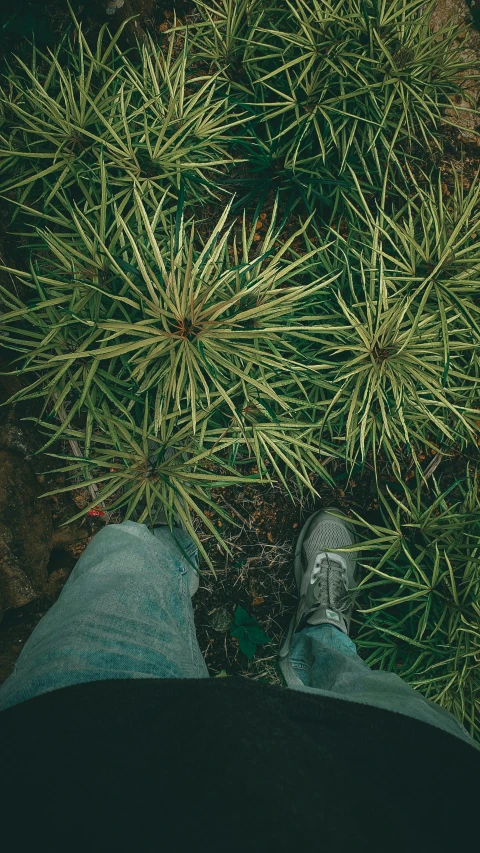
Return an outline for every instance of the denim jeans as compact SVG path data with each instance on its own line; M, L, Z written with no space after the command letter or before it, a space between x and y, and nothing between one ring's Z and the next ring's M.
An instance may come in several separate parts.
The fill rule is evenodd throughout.
M39 623L26 643L13 672L0 689L0 711L44 693L78 683L119 678L208 678L209 674L196 637L191 592L195 582L196 548L189 535L179 529L173 535L167 527L156 528L153 533L144 525L126 521L121 524L106 526L91 541L72 572L57 601ZM289 673L284 677L288 688L372 705L418 718L474 743L462 725L447 711L425 699L394 674L371 670L358 656L353 641L333 626L311 626L295 635L289 658Z

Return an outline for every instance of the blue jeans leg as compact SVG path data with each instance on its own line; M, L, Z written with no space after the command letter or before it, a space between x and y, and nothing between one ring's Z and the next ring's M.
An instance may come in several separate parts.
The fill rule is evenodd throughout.
M358 656L354 642L345 634L332 625L307 626L294 636L288 659L287 671L285 678L288 687L310 693L336 697L374 706L410 716L441 728L468 741L472 745L476 745L463 725L447 710L425 698L394 673L370 669L364 661Z
M14 671L0 689L0 711L41 694L78 683L117 678L189 678L210 677L197 641L189 586L197 560L196 547L188 534L179 530L173 535L167 527L157 528L153 535L145 525L125 522L106 527L93 538L74 569L58 600L36 627L19 657ZM287 686L293 689L372 705L418 718L474 743L464 728L450 713L424 698L395 674L372 670L359 658L352 640L333 626L310 626L295 635L288 660Z
M0 711L46 692L78 683L107 679L136 678L190 678L209 677L196 636L189 580L196 563L196 547L188 534L180 530L175 532L175 538L167 527L157 528L154 535L146 526L129 522L107 526L92 539L74 569L57 601L36 627L19 657L14 671L0 689ZM188 558L184 557L177 541Z

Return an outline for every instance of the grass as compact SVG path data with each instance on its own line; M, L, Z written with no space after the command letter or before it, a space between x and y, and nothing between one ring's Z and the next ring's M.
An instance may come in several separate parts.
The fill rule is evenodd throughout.
M235 566L247 522L239 496L250 489L287 496L305 508L328 502L341 481L370 475L378 498L373 512L349 510L361 535L363 568L356 633L358 649L371 665L395 672L454 713L476 734L479 608L477 463L480 234L480 181L457 176L447 194L437 158L445 158L445 127L456 128L478 70L465 62L459 30L450 24L433 34L430 24L432 5L407 1L347 0L331 3L198 2L194 24L173 24L158 46L151 35L136 56L120 49L120 31L112 36L103 26L93 48L75 21L62 43L44 53L33 48L31 64L16 59L6 71L0 98L0 190L27 263L20 269L3 266L18 283L18 293L2 290L1 333L24 385L10 402L38 397L45 450L63 461L64 491L85 487L93 498L78 515L97 507L154 525L160 514L187 527L220 586L225 564ZM262 615L262 629L276 642L285 620L291 542L286 538L268 566L277 579L275 616ZM462 474L441 482L423 464L427 454L463 459ZM270 645L248 665L248 672L277 684ZM267 568L268 538L259 563Z
M397 452L405 442L415 454L429 444L428 433L435 434L436 441L467 444L476 438L478 412L475 406L478 384L478 305L473 294L478 286L478 246L477 242L479 183L476 177L465 196L458 181L447 205L443 201L440 183L425 193L411 173L409 197L389 212L371 213L364 197L346 239L339 234L327 268L343 270L338 282L337 299L343 321L321 338L322 350L338 362L338 369L330 378L338 389L324 417L324 428L332 429L331 423L340 422L347 457L353 460L384 451L398 471Z
M367 193L375 194L382 184L386 167L394 167L398 175L405 154L412 157L415 141L428 149L442 148L441 127L447 121L456 126L462 113L455 101L461 96L468 101L468 86L479 74L467 66L462 56L461 28L450 23L434 34L428 26L434 3L370 0L355 0L332 2L261 3L256 0L224 0L215 4L197 3L203 19L193 36L200 58L220 75L231 103L246 111L247 139L234 132L232 141L247 162L247 177L235 183L242 204L256 195L261 200L270 187L283 191L294 206L302 201L308 209L319 209L324 217L331 217L344 208L344 195L355 193L355 178ZM243 182L246 195L240 195Z
M174 37L165 56L157 53L153 44L144 44L141 64L137 67L119 50L118 43L124 25L109 39L105 24L101 29L94 52L77 25L70 41L66 39L47 55L34 48L30 66L18 58L1 94L1 102L6 110L0 149L0 176L4 176L1 188L7 195L17 191L18 200L45 214L67 194L68 200L80 200L91 207L100 202L102 175L107 172L110 195L122 208L129 206L137 189L156 208L158 194L177 200L181 181L188 187L191 200L200 201L213 191L211 178L232 158L227 152L228 132L240 119L218 93L215 76L191 76L186 84L188 49L173 57Z
M163 420L158 432L152 428L147 396L145 403L143 425L129 427L114 412L103 409L106 426L105 432L92 430L86 441L86 430L68 430L69 439L78 440L86 445L86 455L82 457L67 457L68 464L58 470L72 477L76 488L95 486L98 490L93 502L78 513L74 518L82 516L94 506L108 504L109 512L114 512L122 506L125 520L133 517L140 523L147 522L153 525L162 515L172 527L175 522L185 528L193 538L197 539L191 516L192 512L205 524L211 536L223 545L220 533L205 513L204 508L213 508L220 517L225 514L212 500L209 493L214 488L260 479L256 475L239 476L238 472L224 460L222 453L233 441L228 437L214 441L209 449L192 437L188 422L182 429L177 422ZM198 541L200 551L210 566L210 562L202 543ZM71 491L72 484L64 488L44 495L57 494L61 491ZM55 458L66 458L56 453Z
M360 630L356 637L357 648L368 653L367 663L402 676L425 695L462 719L472 734L478 733L479 689L478 657L480 650L478 624L480 594L479 547L480 542L478 473L467 469L466 477L443 490L433 477L433 488L427 489L417 474L414 490L401 481L396 495L391 489L382 499L383 527L359 522L370 538L362 543L362 555L376 555L375 563L363 563L366 573L360 587Z

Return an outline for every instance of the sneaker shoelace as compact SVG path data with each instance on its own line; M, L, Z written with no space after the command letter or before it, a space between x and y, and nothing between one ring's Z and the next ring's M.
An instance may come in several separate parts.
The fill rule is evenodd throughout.
M315 565L311 577L310 583L313 587L312 592L314 603L309 612L311 612L321 606L339 611L346 611L351 603L348 591L347 569L343 560L336 555L330 555L326 553L316 556Z

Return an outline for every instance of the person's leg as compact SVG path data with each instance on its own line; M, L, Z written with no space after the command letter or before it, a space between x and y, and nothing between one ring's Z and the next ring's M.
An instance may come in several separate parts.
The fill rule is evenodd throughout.
M426 699L394 673L372 670L358 656L354 643L348 635L355 594L351 592L357 588L359 581L358 555L355 527L335 507L318 511L308 518L300 531L294 555L294 570L299 596L298 604L279 650L279 668L287 687L299 690L371 705L420 719L474 743L462 725L446 710Z
M287 661L288 665L283 667L283 676L288 687L306 692L341 698L386 709L422 720L463 738L473 745L473 741L461 723L449 712L425 698L395 674L371 669L360 658L350 637L331 624L307 626L294 635Z
M125 522L105 527L91 541L75 567L58 600L36 627L19 657L14 671L0 689L0 710L52 690L82 682L121 678L190 678L208 677L208 671L197 642L191 597L195 584L196 546L183 530L175 530L175 539L167 527L156 528L154 535L145 525Z

